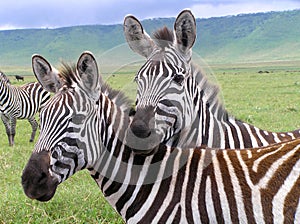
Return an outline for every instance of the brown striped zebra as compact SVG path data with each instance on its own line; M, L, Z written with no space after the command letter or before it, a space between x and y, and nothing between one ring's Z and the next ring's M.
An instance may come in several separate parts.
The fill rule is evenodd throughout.
M165 27L154 32L153 39L145 32L140 22L134 16L127 16L124 20L124 34L129 45L132 50L146 58L146 61L137 73L135 79L137 83L136 112L134 119L131 125L131 130L134 135L143 138L149 138L158 134L161 136L157 143L163 142L171 146L176 146L182 148L205 145L209 147L226 148L246 148L266 146L275 143L296 138L300 136L300 130L278 133L262 130L252 125L236 119L227 112L219 98L219 87L209 81L207 77L198 66L192 63L192 47L196 39L196 21L190 10L184 10L178 16L174 25L174 32Z
M32 154L22 174L22 184L25 193L29 198L47 202L54 196L59 184L79 170L88 169L106 198L127 223L300 223L300 139L280 143L269 147L243 150L223 150L204 148L190 148L183 150L161 144L146 155L137 155L129 144L134 146L135 142L127 142L126 134L130 120L128 103L124 97L116 92L112 92L100 79L95 59L91 53L85 52L80 57L76 66L66 66L59 74L45 59L37 55L33 57L33 69L37 78L45 88L56 92L40 113L41 123L41 132ZM58 76L62 77L64 82L58 82ZM144 139L134 139L139 142Z
M35 118L36 113L38 113L42 107L46 104L50 97L50 93L43 89L41 85L37 82L33 83L28 83L21 86L16 86L12 85L7 77L4 73L0 71L0 106L1 118L4 124L8 138L9 144L10 146L14 145L14 140L16 124L16 119L27 119L32 127L32 131L30 139L30 142L33 142L36 132L38 128L38 123Z

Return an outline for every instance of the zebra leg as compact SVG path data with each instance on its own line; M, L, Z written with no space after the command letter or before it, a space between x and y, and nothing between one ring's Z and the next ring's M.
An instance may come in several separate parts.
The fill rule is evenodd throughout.
M1 114L1 118L3 122L6 129L7 137L8 135L9 146L13 146L14 145L14 141L15 129L13 132L12 121L9 117L4 114ZM16 124L16 120L15 123L13 124Z
M30 141L31 142L33 142L35 137L38 126L38 123L34 117L30 118L28 118L29 123L31 124L32 130Z
M15 133L16 133L15 131L16 125L16 121L17 121L16 117L11 117L10 119L11 127L10 138L11 146L14 145L14 141Z

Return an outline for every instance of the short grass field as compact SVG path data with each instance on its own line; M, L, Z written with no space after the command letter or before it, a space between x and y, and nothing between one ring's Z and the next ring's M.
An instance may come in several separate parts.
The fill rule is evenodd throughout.
M28 199L23 192L21 185L21 177L22 171L34 147L34 143L29 143L31 129L27 120L18 120L17 125L17 131L14 147L9 147L3 124L0 125L0 223L123 223L118 215L104 199L96 184L89 176L88 171L81 171L60 185L54 197L51 201L44 203ZM300 62L279 62L273 63L227 65L211 65L210 69L205 69L215 75L210 76L220 85L223 100L229 112L236 117L264 129L274 131L286 131L300 128ZM135 84L132 79L137 69L135 67L113 75L104 74L104 78L112 87L124 91L130 98L135 99ZM17 83L13 76L9 77L16 86L34 80L34 76L25 76L25 81ZM6 68L9 75L22 72L21 68ZM26 74L30 75L30 69L24 68ZM5 73L5 68L1 69Z

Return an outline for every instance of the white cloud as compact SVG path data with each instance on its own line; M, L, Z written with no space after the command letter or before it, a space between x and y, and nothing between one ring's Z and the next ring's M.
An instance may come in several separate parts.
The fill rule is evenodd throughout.
M25 0L12 0L6 1L2 0L0 3L0 29L31 28L73 26L77 25L122 23L123 19L126 14L132 14L141 19L159 17L176 17L184 8L190 8L197 18L205 18L239 14L244 13L250 13L266 11L279 11L300 8L300 1L296 0L279 1L265 0L208 0L140 0L87 0L83 1L75 0Z
M223 3L219 1L218 3L212 4L206 2L202 3L195 1L193 6L191 8L192 11L197 18L204 18L224 16L231 15L235 15L245 13L254 13L261 12L276 11L280 11L296 9L300 9L300 1L256 1L252 2L246 1L228 1Z

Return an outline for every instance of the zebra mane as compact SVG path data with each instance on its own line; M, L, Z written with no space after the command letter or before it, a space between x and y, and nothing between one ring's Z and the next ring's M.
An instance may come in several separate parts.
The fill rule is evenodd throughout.
M227 111L220 95L221 94L220 87L216 84L209 80L207 76L203 70L197 65L194 63L192 63L191 70L192 77L194 78L198 89L200 90L201 98L205 98L206 107L207 106L208 106L213 115L217 117L218 120L221 120L228 121L229 118L232 117Z
M121 91L112 89L105 81L104 83L101 79L101 92L105 95L119 107L120 107L124 110L122 111L128 110L128 113L132 108L133 102L122 92Z
M112 89L108 84L103 81L101 75L100 76L101 92L105 95L119 107L121 107L125 110L130 110L133 104L133 102L126 96L120 91ZM61 79L68 88L72 87L73 82L78 83L78 79L76 73L76 65L74 64L70 64L63 62L62 61L62 65L59 71L60 71L59 75Z
M161 47L159 48L164 48L172 44L174 40L174 35L172 31L173 30L171 30L165 26L164 27L157 30L153 33L153 35L154 39L153 39L157 46Z
M0 72L0 79L6 84L11 84L11 83L7 76L1 71Z
M65 62L62 62L59 71L59 75L61 79L67 87L71 87L74 82L77 83L78 83L77 77L76 74L76 65L74 64L69 64Z

